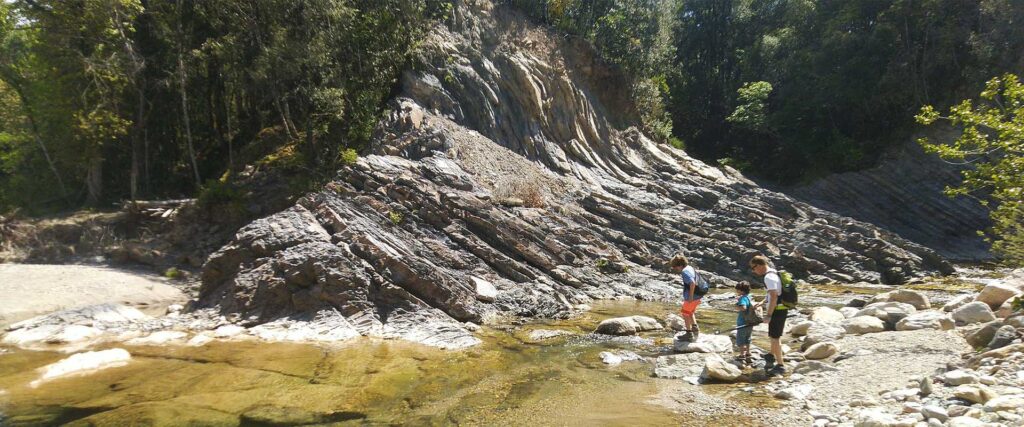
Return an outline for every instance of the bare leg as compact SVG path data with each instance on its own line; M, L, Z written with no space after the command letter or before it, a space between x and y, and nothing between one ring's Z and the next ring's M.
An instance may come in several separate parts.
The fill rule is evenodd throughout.
M771 352L775 357L776 363L783 366L783 355L782 350L781 343L779 338L771 338Z

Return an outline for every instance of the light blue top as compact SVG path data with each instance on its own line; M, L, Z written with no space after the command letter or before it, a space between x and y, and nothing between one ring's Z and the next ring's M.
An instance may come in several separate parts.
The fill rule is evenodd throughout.
M741 295L737 301L736 306L741 307L745 310L751 306L751 302L748 295ZM737 326L745 326L745 321L743 316L743 312L739 312L737 318Z

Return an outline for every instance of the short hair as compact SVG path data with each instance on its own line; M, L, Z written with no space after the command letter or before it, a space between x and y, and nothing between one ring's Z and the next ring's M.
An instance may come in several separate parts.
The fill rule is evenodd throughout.
M769 259L762 255L755 255L750 261L750 266L769 266Z
M668 264L672 267L688 267L688 261L686 257L681 252L672 258Z
M744 281L740 281L735 285L735 289L738 290L744 294L749 294L751 290L751 286L748 282Z

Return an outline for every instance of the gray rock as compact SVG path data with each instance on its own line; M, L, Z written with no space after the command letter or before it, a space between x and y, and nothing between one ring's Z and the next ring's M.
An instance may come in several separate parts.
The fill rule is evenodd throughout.
M742 375L742 371L734 365L727 362L720 356L712 354L705 359L704 369L700 377L725 382L732 382L736 380Z
M991 309L996 310L1004 303L1014 297L1021 294L1022 290L1011 284L1000 282L996 282L987 284L976 297L975 300L987 304Z
M972 302L975 298L975 294L965 294L953 298L946 303L943 307L943 311L947 312L951 312L956 309L968 303Z
M698 338L696 342L685 341L677 339L674 340L674 350L681 353L729 353L732 349L732 342L730 338L724 335L704 334L699 334Z
M927 418L930 419L936 419L941 422L945 422L949 417L949 416L946 410L940 406L934 405L926 405L922 407L921 413Z
M942 376L943 382L951 386L957 386L965 384L971 384L978 383L979 377L975 372L962 370L954 370L946 373Z
M808 318L812 321L822 323L837 323L842 322L846 318L843 314L836 310L828 307L815 307Z
M870 316L878 318L887 324L889 328L894 329L897 322L917 311L912 305L898 302L880 302L869 304L858 312L854 317L865 316Z
M837 325L827 324L815 324L809 328L809 329L802 347L805 350L815 344L822 342L837 341L845 336L845 329Z
M793 369L793 373L806 374L814 372L831 372L839 370L835 366L816 360L806 360L797 364L797 366Z
M977 301L963 305L952 312L952 316L955 321L960 324L968 324L989 322L995 320L996 318L991 308L985 303Z
M998 349L1010 345L1018 336L1017 329L1009 325L1004 325L997 330L990 342L986 345L990 349Z
M474 276L470 276L476 291L476 297L479 301L486 302L494 302L497 298L498 292L494 285L490 281Z
M881 320L872 316L858 316L847 319L841 324L847 334L858 335L881 332L885 331L885 323Z
M808 330L816 323L808 320L796 323L790 327L789 332L792 336L796 337L805 336L808 332Z
M692 378L696 378L700 376L704 368L705 360L710 355L701 353L693 353L689 354L685 354L661 356L656 359L654 372L656 377L671 379Z
M830 357L836 354L839 349L837 345L831 342L822 342L810 346L803 354L806 359L813 360L818 360Z
M996 331L1003 326L1003 321L999 320L994 320L983 325L979 328L965 336L966 339L969 344L974 347L986 347L995 335Z
M629 317L624 317L607 319L601 322L596 329L595 333L610 335L633 335L639 332L655 330L659 330L663 328L657 321L651 318L643 316L631 316Z

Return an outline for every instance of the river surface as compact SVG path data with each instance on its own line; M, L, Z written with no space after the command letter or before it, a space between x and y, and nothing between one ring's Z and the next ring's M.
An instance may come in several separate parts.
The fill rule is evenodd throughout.
M40 376L36 369L68 356L62 352L4 349L0 356L0 424L29 425L301 425L310 424L363 425L750 425L750 419L686 419L665 403L665 394L682 387L681 380L654 379L650 363L633 361L610 368L601 361L599 352L622 349L648 356L671 354L671 332L663 331L642 334L643 339L610 339L589 334L603 318L640 314L660 319L678 310L675 304L628 301L595 302L591 311L571 320L539 321L483 328L479 333L482 345L462 351L447 351L406 342L362 339L331 346L220 340L201 347L109 345L127 349L134 358L125 366L47 382L33 388L29 384ZM697 314L704 334L734 326L736 314L725 310L730 303L727 299L704 306ZM771 407L776 401L741 391L742 385L704 385L701 391L736 404ZM839 306L854 293L876 293L880 288L817 288L805 296L808 303ZM528 333L535 329L561 329L575 334L532 343ZM763 333L755 332L754 344L766 345Z

